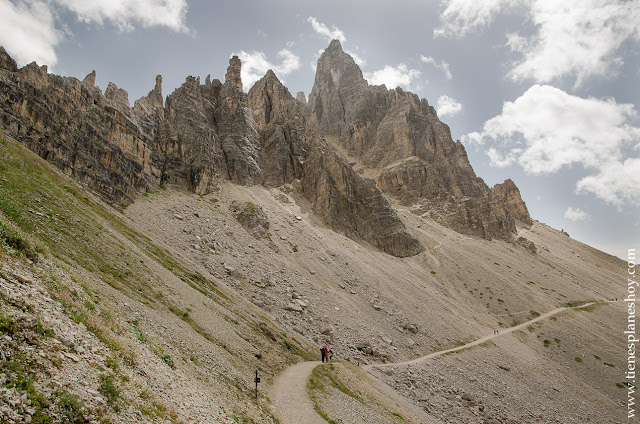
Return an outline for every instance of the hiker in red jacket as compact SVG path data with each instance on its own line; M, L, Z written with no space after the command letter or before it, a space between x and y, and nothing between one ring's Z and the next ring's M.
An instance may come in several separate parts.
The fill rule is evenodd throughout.
M327 346L325 344L325 346L321 348L322 360L323 363L329 361L328 356L329 350Z

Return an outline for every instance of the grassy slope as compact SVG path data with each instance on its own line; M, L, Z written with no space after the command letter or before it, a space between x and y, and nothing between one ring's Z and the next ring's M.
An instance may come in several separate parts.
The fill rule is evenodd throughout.
M157 245L117 211L105 205L15 141L5 136L0 136L0 219L4 228L35 246L70 274L85 290L88 299L73 299L64 288L51 288L58 298L64 298L71 304L65 313L72 314L103 340L109 340L112 333L119 333L134 344L144 343L143 355L151 351L187 374L206 381L220 398L221 404L250 420L270 420L267 412L252 401L253 371L258 368L267 382L286 365L307 357L310 348L294 338L283 336L286 332L250 304L216 282L211 276L174 257L165 249ZM132 367L141 366L134 351L111 342L112 355L127 359L124 363ZM90 317L96 299L105 299L97 305L103 316L116 316L111 327L108 322L94 322ZM20 254L19 250L8 246L6 239L2 242L4 259ZM177 331L164 331L153 323L162 320ZM123 305L135 310L136 320L127 317ZM272 352L263 357L259 352ZM190 358L179 362L178 357Z
M342 322L336 327L338 347L353 347L358 340L371 340L381 346L380 334L390 335L399 350L390 352L390 360L403 360L477 338L492 328L517 324L561 305L614 297L620 263L539 223L521 233L538 245L539 253L534 256L509 244L468 238L406 211L400 211L404 221L428 248L425 253L412 258L392 258L313 224L312 216L299 222L292 217L304 214L295 203L282 203L262 188L227 187L218 209L190 194L167 192L166 198L185 203L187 209L210 209L211 232L221 230L231 200L251 201L265 208L272 226L273 242L280 250L246 247L257 243L237 230L223 241L215 256L195 255L180 249L192 242L193 234L206 233L201 219L167 220L163 208L164 194L152 195L126 209L127 217L109 208L20 146L8 140L0 144L0 209L6 222L17 229L70 270L97 297L110 301L110 306L139 341L146 338L157 356L168 355L180 370L209 386L222 399L236 399L228 404L255 420L270 420L259 407L250 406L253 370L259 369L267 382L290 362L307 357L312 348L285 334L301 328L311 338L332 322ZM597 389L613 399L618 389L611 373L623 365L609 358L616 368L603 367L600 374L586 373L574 359L584 341L600 337L590 354L608 358L615 352L610 312L605 319L607 331L585 330L583 338L572 340L568 335L533 334L522 344L530 345L547 369L569 362L576 380L593 387L603 377L611 381ZM311 297L313 310L297 315L273 309L273 321L245 300L268 296L287 298L284 283L268 289L251 283L286 269L291 278L286 284ZM208 274L222 268L213 259L245 271L242 281L231 290L221 281L227 276ZM397 328L404 322L415 323L420 330L416 335ZM540 341L562 339L562 350L547 348ZM131 304L140 316L132 325ZM589 326L589 318L583 314L579 325ZM351 359L373 360L356 352ZM138 214L146 207L158 216ZM163 330L153 325L153 321L167 324ZM372 309L372 303L379 303L383 310ZM417 342L416 346L406 344L409 337ZM465 353L476 356L485 349ZM87 312L80 301L79 312ZM126 347L118 355L127 357ZM527 347L517 346L516 353Z

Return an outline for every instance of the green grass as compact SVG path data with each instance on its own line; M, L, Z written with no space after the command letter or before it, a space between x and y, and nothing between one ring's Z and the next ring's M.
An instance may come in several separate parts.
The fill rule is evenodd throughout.
M392 415L392 416L404 422L405 420L403 416L397 413L394 412L390 414Z
M315 367L310 377L307 382L307 391L316 411L324 420L331 424L339 424L333 420L321 409L317 395L317 391L324 393L327 391L322 381L323 377L321 373L315 371L322 367Z
M13 334L16 330L16 324L15 320L11 317L10 316L6 316L2 313L0 311L0 332L9 334Z
M98 390L106 399L107 403L111 406L115 406L120 397L121 393L121 389L117 386L116 381L116 374L99 374L99 383L100 385Z
M83 402L76 395L72 394L65 390L60 390L55 393L57 399L57 403L61 410L63 411L65 418L64 422L76 424L81 424L86 422L83 415Z
M161 358L172 370L176 370L177 368L173 360L170 355L166 354L165 354L161 356Z

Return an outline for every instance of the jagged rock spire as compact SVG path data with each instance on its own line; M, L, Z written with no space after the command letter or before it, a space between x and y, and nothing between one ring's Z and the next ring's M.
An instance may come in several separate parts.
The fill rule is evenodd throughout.
M16 72L18 70L17 65L14 59L8 54L4 48L4 47L0 46L0 69L4 69L8 70L12 72Z
M86 75L82 82L86 85L90 87L95 87L96 76L96 72L94 69L92 72Z
M225 77L225 85L231 86L239 91L243 91L241 76L241 62L238 56L234 55L229 61L229 65Z

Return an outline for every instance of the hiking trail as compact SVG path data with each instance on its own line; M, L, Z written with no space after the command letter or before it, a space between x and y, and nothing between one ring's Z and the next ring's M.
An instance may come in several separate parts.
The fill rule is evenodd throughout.
M314 368L322 363L318 361L309 361L296 364L286 369L277 379L270 391L276 415L281 424L307 423L312 424L327 424L315 410L306 390L306 384ZM518 325L507 328L499 329L499 334L491 334L463 345L448 349L435 352L410 360L396 363L376 364L367 365L362 367L365 371L378 368L411 365L423 362L429 359L476 346L492 339L506 335L557 314L566 310L585 308L600 302L591 302L578 306L558 308Z

